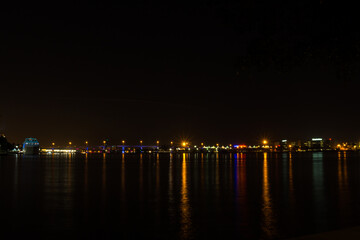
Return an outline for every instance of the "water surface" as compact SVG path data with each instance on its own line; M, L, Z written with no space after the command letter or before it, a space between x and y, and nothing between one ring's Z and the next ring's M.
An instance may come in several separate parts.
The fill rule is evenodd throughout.
M354 226L360 224L360 154L356 152L347 153L343 152L290 153L188 154L154 154L132 155L101 154L95 155L44 155L32 157L17 155L0 156L0 214L2 222L0 237L24 238L34 237L45 239L83 238L92 239L263 239L285 238Z

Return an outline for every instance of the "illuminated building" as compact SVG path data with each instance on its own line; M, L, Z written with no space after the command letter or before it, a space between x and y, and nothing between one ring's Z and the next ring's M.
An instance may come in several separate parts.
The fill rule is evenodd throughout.
M39 143L37 139L35 138L26 138L23 144L23 150L24 154L28 155L32 155L40 153L39 152Z
M287 150L288 148L288 140L281 140L281 144L280 145L282 150Z
M322 138L312 138L311 143L311 149L314 151L322 151L324 148L324 142Z

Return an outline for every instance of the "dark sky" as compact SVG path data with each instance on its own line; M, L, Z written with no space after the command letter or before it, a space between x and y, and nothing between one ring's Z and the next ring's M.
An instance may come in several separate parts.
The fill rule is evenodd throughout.
M194 142L219 143L250 143L265 137L272 139L306 139L317 136L359 140L359 77L360 29L356 23L360 20L356 7L343 3L337 4L326 1L245 1L217 1L205 1L156 3L152 1L119 1L115 4L50 1L46 3L22 2L12 2L1 7L0 74L1 81L0 128L11 142L22 142L25 137L37 137L44 146L54 141L58 144L64 144L70 140L79 145L86 140L96 144L107 137L113 144L125 139L130 143L137 143L140 138L146 143L153 143L158 139L162 142L184 138Z

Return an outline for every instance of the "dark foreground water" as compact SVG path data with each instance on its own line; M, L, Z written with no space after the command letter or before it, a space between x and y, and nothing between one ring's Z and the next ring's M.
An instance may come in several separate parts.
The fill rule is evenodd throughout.
M33 157L10 155L0 157L0 238L75 239L273 239L290 237L348 227L360 224L360 153L334 153L290 153L214 154L106 155L44 155Z

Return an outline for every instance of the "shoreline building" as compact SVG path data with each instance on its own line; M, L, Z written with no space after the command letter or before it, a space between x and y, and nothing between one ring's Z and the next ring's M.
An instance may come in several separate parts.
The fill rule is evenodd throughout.
M38 140L35 138L26 138L23 144L23 153L26 155L34 155L39 154L39 148L40 148Z
M311 149L314 151L322 151L324 148L324 142L322 138L312 138L311 143Z

